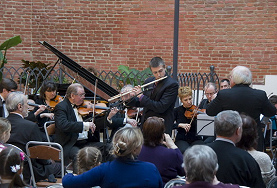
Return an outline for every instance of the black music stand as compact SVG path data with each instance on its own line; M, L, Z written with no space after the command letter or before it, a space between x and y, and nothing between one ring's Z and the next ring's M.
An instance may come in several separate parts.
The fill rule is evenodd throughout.
M204 136L215 136L214 127L214 118L215 117L209 116L206 114L198 114L197 117L197 135Z

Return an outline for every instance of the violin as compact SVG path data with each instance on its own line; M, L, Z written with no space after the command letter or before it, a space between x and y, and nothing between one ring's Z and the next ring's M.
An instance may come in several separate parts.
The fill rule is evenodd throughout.
M127 108L127 116L132 119L135 118L136 118L137 114L138 115L142 116L142 111L139 111L137 107L129 107L131 108Z
M64 99L59 95L56 95L55 98L51 99L49 105L51 111L54 110L55 106Z
M188 110L187 108L184 114L186 118L191 119L192 119L196 116L198 115L196 114L203 114L205 113L205 109L198 109L198 107L194 105L192 105Z
M88 115L93 112L93 106L89 100L84 100L83 104L78 107L78 111L81 116L85 116ZM97 103L95 106L95 113L96 115L100 114L105 111L109 109L105 103Z

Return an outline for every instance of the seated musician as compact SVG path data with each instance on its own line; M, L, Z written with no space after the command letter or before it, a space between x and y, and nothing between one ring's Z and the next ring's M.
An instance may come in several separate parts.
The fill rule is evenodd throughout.
M177 130L178 132L176 136L175 143L182 153L186 150L189 146L199 144L204 144L201 137L196 135L197 128L197 124L196 117L192 117L195 115L193 110L190 111L190 109L193 105L192 104L192 90L188 87L180 87L178 90L178 95L180 99L183 104L180 106L174 109L174 119L176 122ZM185 116L186 112L187 110L188 117Z
M46 81L41 86L39 98L35 100L35 104L39 105L33 109L35 110L32 111L32 112L36 118L37 121L40 128L44 131L43 127L45 122L52 120L54 120L54 115L53 110L55 105L61 101L63 99L59 96L57 96L57 87L55 83L54 82Z
M138 122L137 121L136 119L130 119L132 118L128 117L127 110L129 109L126 109L122 112L119 111L119 108L115 107L113 107L110 111L107 117L107 126L112 129L111 135L110 136L110 140L112 140L113 136L118 129L125 126L129 126L136 127ZM134 86L130 85L126 85L121 89L120 93L122 94L132 90ZM131 93L123 96L122 95L122 100L124 101L128 100L131 96L132 95Z
M57 104L54 110L56 130L55 131L55 141L62 145L64 152L65 163L68 164L69 160L73 160L73 172L77 174L76 163L76 156L80 148L87 146L92 146L97 147L101 151L103 156L109 152L104 152L104 149L109 149L109 147L104 147L104 144L100 142L94 142L95 133L96 125L92 122L83 122L82 116L78 112L77 107L81 105L84 101L85 95L84 87L81 84L75 83L70 85L67 89L65 98L61 103Z
M207 99L203 99L199 105L199 109L206 109L207 105L215 98L217 92L217 88L215 83L211 82L209 82L205 85L204 90L204 91L206 98Z

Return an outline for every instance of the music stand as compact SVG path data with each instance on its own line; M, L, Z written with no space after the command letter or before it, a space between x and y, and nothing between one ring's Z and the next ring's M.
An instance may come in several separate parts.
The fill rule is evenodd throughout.
M215 117L209 116L206 114L198 114L197 117L197 135L204 136L215 136L214 127L214 118Z

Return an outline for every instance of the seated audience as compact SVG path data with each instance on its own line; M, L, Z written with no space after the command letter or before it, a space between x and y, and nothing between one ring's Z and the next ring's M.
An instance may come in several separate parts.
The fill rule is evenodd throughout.
M165 129L164 120L161 118L155 117L150 117L144 122L143 126L143 130L144 144L142 147L141 153L138 157L139 160L144 161L150 162L156 165L162 177L163 183L165 183L172 179L177 177L177 175L181 176L185 176L182 166L183 161L182 154L169 135L165 133Z
M140 187L163 187L162 180L158 170L154 164L148 162L144 162L137 160L137 156L138 156L141 150L143 142L143 138L140 128L126 127L118 130L115 134L112 141L113 147L113 152L116 157L115 161L110 161L102 164L80 175L76 176L70 173L64 176L62 183L65 188L71 188L77 187L88 188L94 186L100 186L101 188Z
M6 78L2 78L2 80L0 82L0 117L7 117L9 114L6 108L5 100L7 99L9 93L14 91L17 90L17 86L18 87L15 81L11 79Z
M0 152L0 170L1 182L0 186L1 188L5 188L24 187L24 188L28 187L22 179L21 176L23 170L24 154L23 152L22 152L18 149L12 146L7 146L4 150Z
M249 154L256 160L259 165L261 170L261 174L264 182L266 185L275 175L275 171L276 171L272 163L270 158L266 153L255 150L257 143L258 138L257 127L255 120L249 116L245 115L241 115L242 121L243 122L242 129L243 129L242 136L241 140L236 144L237 146L238 147L244 150L248 151Z
M197 136L197 118L195 117L191 117L195 114L191 108L193 106L192 101L192 92L191 88L186 86L187 87L180 87L178 90L178 95L182 104L181 106L175 108L174 111L174 119L176 122L177 131L178 131L176 136L175 143L182 153L186 150L189 146L199 144L205 144L202 140L201 136ZM187 112L190 116L186 116Z
M9 116L7 118L11 124L11 132L10 137L7 143L12 144L18 147L23 151L26 152L26 147L27 142L32 141L42 141L42 133L39 129L36 123L28 120L24 119L28 114L28 109L27 98L23 93L19 92L13 92L8 95L6 102L6 107L9 112ZM60 175L60 168L59 163L53 163L49 160L34 160L33 168L37 181L48 178L49 175L54 174L56 177ZM26 161L23 172L24 178L27 182L30 177L30 172L29 167Z
M0 152L6 147L2 144L4 144L8 141L10 137L11 125L10 123L6 118L0 117Z
M77 160L78 174L81 174L101 164L102 159L102 155L99 149L98 149L94 147L87 147L80 149L77 155Z
M205 145L196 145L187 149L184 154L184 169L186 173L186 185L182 186L178 186L178 188L196 188L200 187L207 188L238 188L239 186L240 185L224 184L222 183L217 180L216 175L218 168L218 163L216 153L209 147Z
M207 144L216 152L218 160L219 168L217 172L217 176L218 180L224 183L229 183L238 184L242 186L246 186L250 187L261 188L265 187L261 174L261 171L259 166L253 157L246 151L236 147L235 144L239 142L241 138L242 134L242 120L238 112L230 110L226 110L219 113L215 117L214 124L215 128L215 132L217 136L214 142Z

